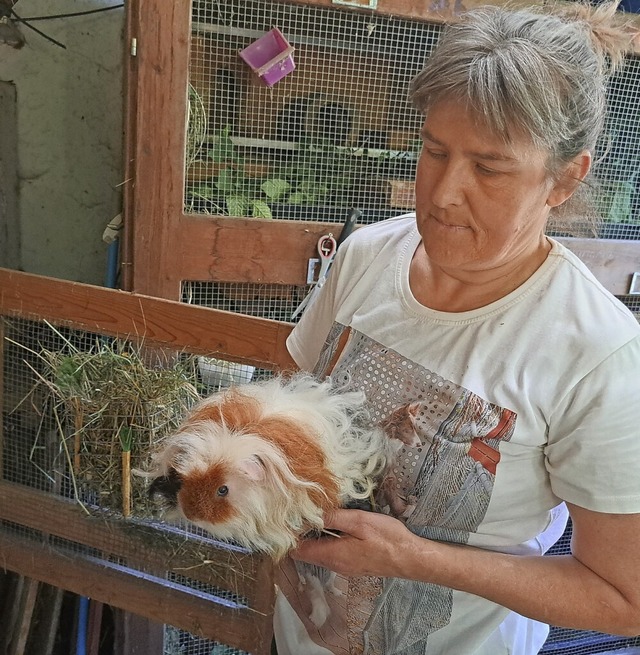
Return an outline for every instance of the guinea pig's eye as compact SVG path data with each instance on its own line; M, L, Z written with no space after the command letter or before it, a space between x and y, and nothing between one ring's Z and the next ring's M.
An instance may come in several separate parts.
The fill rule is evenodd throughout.
M227 495L229 491L228 487L225 485L223 485L218 488L216 492L218 496L223 497Z

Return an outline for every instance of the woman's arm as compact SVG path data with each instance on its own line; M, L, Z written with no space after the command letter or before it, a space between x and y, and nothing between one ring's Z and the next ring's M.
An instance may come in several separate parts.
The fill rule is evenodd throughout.
M326 523L327 529L340 531L343 535L305 541L293 554L294 558L321 565L347 576L369 575L404 578L437 584L478 595L533 619L560 626L632 636L640 634L640 514L603 514L568 505L573 523L572 556L516 556L470 547L427 540L413 534L401 522L390 516L354 510L339 510Z

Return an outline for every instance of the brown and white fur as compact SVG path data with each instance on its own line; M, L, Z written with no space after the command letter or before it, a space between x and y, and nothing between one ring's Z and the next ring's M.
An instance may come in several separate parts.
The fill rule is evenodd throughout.
M308 374L299 374L288 379L281 377L234 387L213 394L196 405L174 435L166 439L153 459L150 491L163 497L167 506L219 539L235 542L251 550L267 553L276 560L282 558L307 532L323 530L323 515L354 500L368 498L384 472L391 449L383 430L369 421L363 392L340 392L329 379L319 382Z

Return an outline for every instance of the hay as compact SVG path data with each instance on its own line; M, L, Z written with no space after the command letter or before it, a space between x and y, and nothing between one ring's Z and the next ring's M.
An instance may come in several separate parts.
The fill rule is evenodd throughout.
M207 135L208 123L206 109L203 100L194 86L189 83L188 92L188 110L186 144L185 171L188 171L192 164L198 160L203 145Z
M44 371L39 375L49 391L61 445L66 454L67 474L72 482L75 497L81 502L118 512L125 516L155 516L154 507L147 495L145 478L131 474L132 469L144 469L150 454L161 440L175 430L185 413L201 397L198 391L197 358L193 356L162 357L157 365L148 365L150 353L158 362L157 353L125 342L97 337L95 343L87 350L76 348L68 339L64 350L53 352L44 349L38 354L44 363Z

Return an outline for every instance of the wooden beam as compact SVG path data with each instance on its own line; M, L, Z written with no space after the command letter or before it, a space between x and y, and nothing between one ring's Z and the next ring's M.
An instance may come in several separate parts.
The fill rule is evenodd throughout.
M46 320L55 324L63 324L107 335L142 340L147 344L164 346L193 353L213 356L276 370L293 368L294 364L286 349L285 341L292 328L291 324L171 301L96 286L64 281L0 268L0 314L32 319Z
M458 3L453 0L446 0L442 2L430 2L426 0L374 0L374 9L376 14L426 22L444 23L453 22L465 11L479 6L490 5L504 6L505 0L467 0L463 3ZM371 4L369 0L294 0L296 4L308 5L328 8L371 12ZM624 18L633 36L629 52L634 53L640 53L640 15L631 13L625 13ZM545 6L544 0L512 0L510 6L516 8L525 8ZM273 0L279 2L289 2L292 0Z
M628 294L633 273L640 270L640 241L608 239L568 238L556 238L560 242L573 252L584 262L594 275L612 294L620 296Z
M194 634L257 654L267 654L271 638L271 619L251 610L199 590L191 590L166 580L83 554L54 548L25 537L0 532L0 549L3 566L20 574L158 621L170 624Z
M183 205L187 99L190 35L190 5L180 2L167 2L163 0L136 0L137 14L141 19L133 22L131 36L137 38L137 57L136 116L133 179L135 190L132 219L133 241L133 290L139 293L178 300L180 291L180 280L175 274L174 264L175 250L182 237L171 222Z
M319 236L330 232L337 236L342 228L341 223L325 223L214 217L183 217L181 226L189 247L183 246L179 273L183 280L209 280L221 282L251 282L298 285L305 284L308 259L317 256L315 249ZM624 295L628 293L631 276L640 269L640 241L557 237L555 238L580 257L602 284L614 295Z
M271 604L272 568L269 559L208 539L186 534L168 526L124 519L95 510L93 514L87 514L78 503L15 483L0 482L0 518L103 551L121 558L129 565L151 570L167 571L235 593L247 598L251 606L261 612L267 612Z

